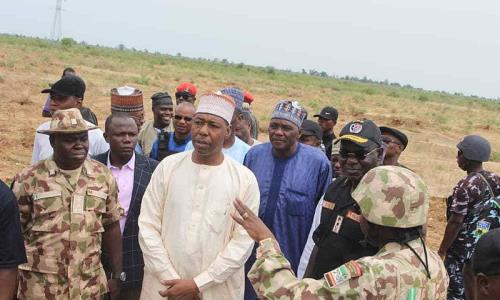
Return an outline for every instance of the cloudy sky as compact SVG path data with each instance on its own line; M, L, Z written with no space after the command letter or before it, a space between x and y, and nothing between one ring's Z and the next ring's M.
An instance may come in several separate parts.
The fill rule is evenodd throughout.
M180 53L184 56L227 59L236 62L296 70L313 69L341 76L346 75L392 81L432 90L443 90L496 98L500 98L500 38L500 2L493 0L470 1L458 0L426 0L412 1L390 0L310 0L306 1L282 0L267 1L261 0L245 1L217 0L213 1L167 0L145 0L141 1L123 0L67 0L63 2L62 34L78 41L114 47L121 44L131 47L172 54ZM42 37L50 36L56 0L2 0L0 12L0 32Z

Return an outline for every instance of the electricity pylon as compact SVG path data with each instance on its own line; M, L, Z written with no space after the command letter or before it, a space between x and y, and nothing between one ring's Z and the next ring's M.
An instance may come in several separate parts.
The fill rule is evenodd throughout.
M59 40L62 36L62 0L56 0L56 7L52 26L51 35L51 39L55 40Z

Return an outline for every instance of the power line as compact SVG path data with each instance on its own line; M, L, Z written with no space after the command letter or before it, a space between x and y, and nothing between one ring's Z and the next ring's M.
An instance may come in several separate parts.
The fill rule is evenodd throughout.
M61 39L62 35L62 0L56 0L56 7L52 26L51 35L51 39L56 40L57 40Z

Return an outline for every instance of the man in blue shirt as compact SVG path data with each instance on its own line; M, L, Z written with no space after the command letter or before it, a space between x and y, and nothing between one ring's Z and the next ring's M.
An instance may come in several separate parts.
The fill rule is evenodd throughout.
M332 175L330 163L324 153L318 149L298 142L300 128L305 116L305 112L296 101L282 100L277 105L272 115L268 130L270 143L255 145L247 154L244 163L256 176L261 194L261 200L259 216L275 235L285 256L290 262L296 273L299 262L312 222L316 205L328 186L332 179ZM246 284L245 299L256 299L252 286ZM254 255L247 262L247 270L253 263Z
M153 144L152 149L149 157L159 161L168 156L185 150L188 143L191 142L191 124L195 109L194 105L190 102L184 101L177 105L175 112L173 123L174 128L174 132L160 132L157 139Z

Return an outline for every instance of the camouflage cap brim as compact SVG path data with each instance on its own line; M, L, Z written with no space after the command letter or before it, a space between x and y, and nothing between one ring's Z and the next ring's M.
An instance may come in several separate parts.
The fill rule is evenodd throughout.
M72 134L84 132L87 132L91 130L98 129L98 127L96 126L89 126L88 128L84 130L78 129L73 129L75 130L70 129L66 130L49 130L51 129L45 130L38 130L37 133L49 135L52 134Z

